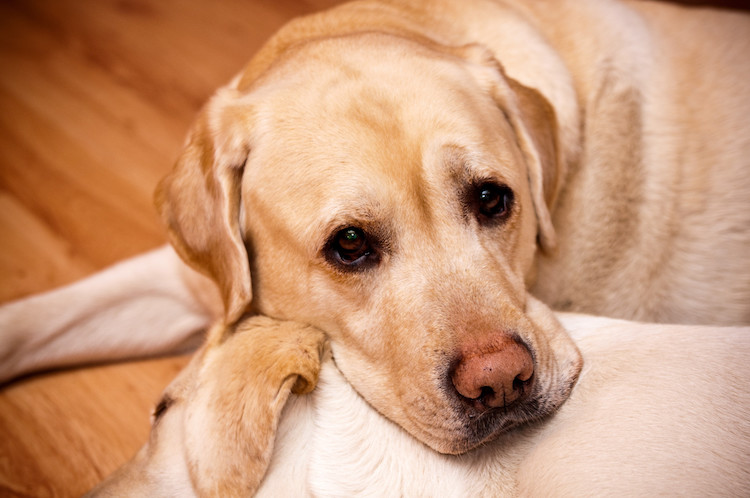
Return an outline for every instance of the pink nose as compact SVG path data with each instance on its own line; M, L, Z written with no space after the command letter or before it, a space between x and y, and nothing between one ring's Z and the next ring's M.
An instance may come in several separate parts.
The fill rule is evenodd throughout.
M499 340L495 338L490 345L464 353L451 374L452 383L459 394L467 399L476 401L475 406L481 409L507 406L523 397L527 393L534 371L533 360L527 346L504 334Z

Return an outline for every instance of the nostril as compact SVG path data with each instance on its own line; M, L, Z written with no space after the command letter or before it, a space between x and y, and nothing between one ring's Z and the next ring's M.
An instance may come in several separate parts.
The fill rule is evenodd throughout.
M491 387L487 386L483 386L480 391L480 396L479 394L478 400L483 402L488 400L494 397L495 393L494 389Z
M483 386L480 391L480 395L476 399L470 400L473 406L482 410L502 405L504 404L503 393L497 393L491 386Z
M533 377L533 365L528 364L525 369L521 372L514 378L512 386L514 390L522 390L526 388L531 382Z
M513 390L518 392L524 395L531 384L533 379L533 374L531 375L519 375L514 379L512 384Z

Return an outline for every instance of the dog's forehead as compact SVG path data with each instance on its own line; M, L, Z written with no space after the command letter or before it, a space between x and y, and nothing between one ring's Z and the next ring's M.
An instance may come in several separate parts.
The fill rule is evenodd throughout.
M482 143L499 136L490 115L498 113L490 96L483 90L467 68L468 62L458 56L425 46L413 40L390 35L368 33L306 43L287 54L261 78L255 89L255 109L264 137L272 141L284 141L287 150L305 149L309 151L321 150L316 144L349 145L348 154L366 145L377 146L379 150L393 149L401 155L409 141L420 146L430 143L435 135L454 135L456 140ZM376 156L372 150L363 150L362 155Z
M475 177L498 177L511 184L521 183L522 175L514 165L518 158L512 131L488 95L483 95L460 60L393 37L354 37L310 44L289 57L254 90L256 128L245 179L252 197L267 205L273 202L280 218L297 220L301 225L312 222L294 211L302 202L307 208L304 213L332 213L342 211L383 216L390 216L395 209L423 209L445 194L446 186L470 168Z

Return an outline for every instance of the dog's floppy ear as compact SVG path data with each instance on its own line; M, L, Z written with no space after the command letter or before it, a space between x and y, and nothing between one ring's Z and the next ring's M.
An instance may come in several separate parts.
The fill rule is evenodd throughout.
M199 496L233 497L251 496L261 483L270 461L278 423L284 406L290 393L304 394L312 390L317 382L324 341L323 333L311 327L291 322L280 321L261 316L242 319L233 331L223 330L224 325L211 330L195 383L195 389L185 414L184 429L186 458L192 483Z
M557 119L553 108L545 97L534 89L527 87L507 76L501 65L488 50L480 45L473 44L458 48L459 54L471 63L470 67L480 85L488 92L507 117L515 132L518 142L527 164L529 180L533 202L538 222L538 238L540 246L545 252L552 252L556 246L555 231L551 221L550 209L554 204L561 185L565 165L559 144Z
M167 227L170 240L178 253L186 262L215 281L222 295L227 323L235 322L247 309L252 298L249 262L240 227L241 179L250 148L249 139L252 127L252 107L243 102L240 93L231 88L224 88L215 95L204 109L188 135L185 147L172 172L162 180L155 194L156 204Z

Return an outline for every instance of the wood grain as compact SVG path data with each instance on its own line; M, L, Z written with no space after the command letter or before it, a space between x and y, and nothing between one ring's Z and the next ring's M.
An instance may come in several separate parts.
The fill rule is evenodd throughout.
M337 0L5 0L0 3L0 247L0 303L71 282L116 261L161 244L166 240L152 205L152 192L158 180L171 168L192 118L214 89L232 77L267 37L289 18L333 5ZM38 375L9 385L0 391L0 496L79 496L130 457L147 438L150 408L165 385L188 360L184 356ZM732 8L747 2L728 2Z

